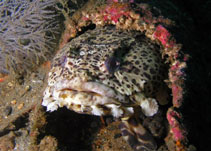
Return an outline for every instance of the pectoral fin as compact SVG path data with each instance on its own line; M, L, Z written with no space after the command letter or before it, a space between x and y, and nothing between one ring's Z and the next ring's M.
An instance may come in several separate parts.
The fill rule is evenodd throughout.
M126 118L122 118L122 123L120 124L120 128L122 132L122 135L127 142L128 140L128 142L134 150L135 151L152 151L156 150L157 146L157 145L153 137L141 124L133 115L132 117Z

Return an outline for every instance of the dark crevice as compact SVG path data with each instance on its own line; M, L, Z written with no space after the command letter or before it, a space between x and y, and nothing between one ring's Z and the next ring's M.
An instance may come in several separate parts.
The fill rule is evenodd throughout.
M29 121L28 117L30 116L27 114L26 114L22 116L17 118L12 124L15 126L13 128L9 128L9 126L5 129L1 131L0 132L0 137L5 135L9 133L11 131L16 131L27 126L27 124Z
M58 141L58 148L63 151L67 151L86 150L91 150L92 144L92 142L101 124L99 118L100 117L81 114L76 113L65 108L61 108L56 111L57 112L48 113L47 116L47 124L45 127L45 133L40 134L39 138L42 138L47 135L50 135L55 137ZM91 124L94 123L96 124ZM95 125L94 127L92 126Z
M87 26L81 28L81 32L80 30L77 34L77 36L79 36L83 34L87 31L89 30L93 30L97 27L96 26L95 24L91 24Z

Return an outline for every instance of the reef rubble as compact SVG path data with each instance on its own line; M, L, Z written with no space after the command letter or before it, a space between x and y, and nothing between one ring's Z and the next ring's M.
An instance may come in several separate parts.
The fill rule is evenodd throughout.
M172 103L170 104L165 116L168 121L169 128L162 145L158 150L181 151L192 151L196 150L189 138L190 135L186 124L187 117L184 117L184 106L186 107L187 88L186 84L187 72L190 59L188 37L193 30L191 25L193 25L191 18L186 14L176 13L179 9L170 1L161 3L153 1L120 1L113 0L104 1L90 0L81 7L70 16L68 8L62 12L65 19L64 23L65 29L56 50L61 49L69 41L90 28L97 26L113 25L120 29L129 30L134 30L143 32L145 36L149 38L154 42L160 45L161 49L161 55L165 61L169 66L168 77L165 81L171 91L172 97ZM100 118L94 117L90 117L76 114L63 108L56 112L50 113L46 113L44 108L41 106L43 90L46 86L47 76L49 69L49 64L42 64L26 78L18 77L18 80L13 77L7 76L8 71L5 72L5 68L0 68L4 73L0 73L0 112L0 150L4 151L9 150L64 150L90 149L98 151L103 150L131 150L130 146L124 141L118 129L118 121L114 122L109 117L105 117L103 125ZM77 126L81 123L84 123L88 121L87 126ZM69 131L59 131L58 128L69 129ZM5 144L6 140L10 144ZM67 144L73 144L71 147ZM4 60L0 57L0 61ZM72 133L72 137L68 136ZM185 18L183 23L182 18ZM120 141L120 144L115 143ZM111 120L111 122L104 122Z

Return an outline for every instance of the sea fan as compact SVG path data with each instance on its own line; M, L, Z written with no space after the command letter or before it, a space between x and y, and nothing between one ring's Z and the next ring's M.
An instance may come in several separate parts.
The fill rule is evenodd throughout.
M38 65L49 58L53 54L61 32L61 22L58 17L60 17L56 8L58 0L0 0L0 72L17 73L22 73L25 71L31 70Z

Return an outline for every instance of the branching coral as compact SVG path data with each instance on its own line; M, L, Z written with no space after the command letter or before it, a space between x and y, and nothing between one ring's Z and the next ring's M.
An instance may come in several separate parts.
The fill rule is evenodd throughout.
M59 20L57 19L58 15L55 8L57 1L58 0L0 0L0 62L0 72L11 71L17 73L21 73L27 69L32 69L47 59L54 51L57 41L59 33Z

